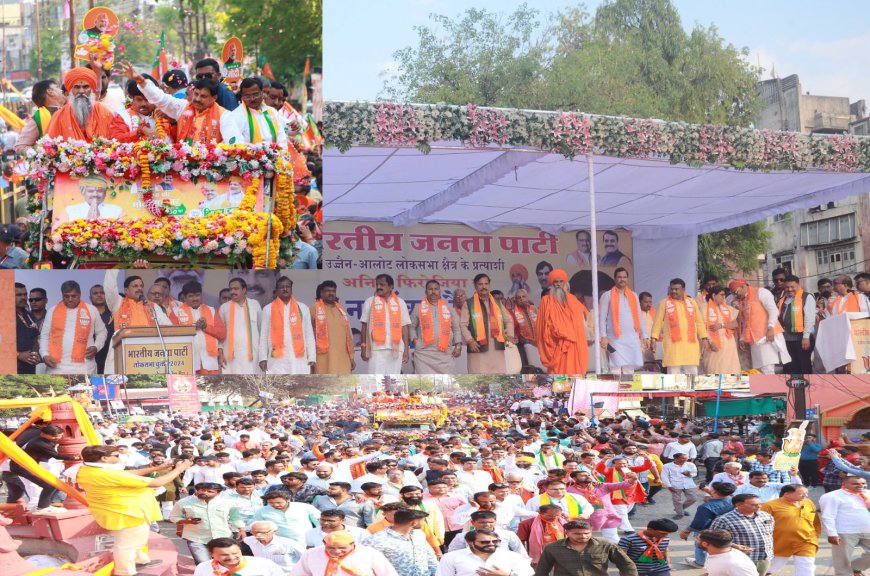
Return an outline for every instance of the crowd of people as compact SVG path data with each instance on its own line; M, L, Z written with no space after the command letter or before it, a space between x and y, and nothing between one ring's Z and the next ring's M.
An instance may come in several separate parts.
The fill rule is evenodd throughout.
M798 466L785 471L773 465L769 449L743 441L761 435L780 442L785 425L768 417L739 419L739 435L720 436L685 418L668 421L623 415L598 420L581 412L567 413L564 399L483 396L461 391L443 398L449 410L447 420L426 430L372 426L372 405L362 398L316 406L267 407L255 412L218 411L186 417L159 412L155 423L123 425L108 417L94 425L102 444L84 447L79 458L58 453L64 430L40 420L15 440L37 462L75 461L54 468L59 478L83 491L96 522L114 535L115 574L128 576L154 563L142 549L150 531L173 524L176 535L186 542L198 575L252 574L415 576L604 575L613 567L622 575L665 574L702 566L709 576L764 576L777 573L791 560L797 576L813 575L820 546L831 547L835 576L857 576L870 567L870 461L870 436L823 441L807 434ZM59 492L14 461L3 473L8 503L24 503L38 515L57 511ZM660 502L669 492L674 515L660 513L640 527L632 519L638 510ZM678 559L668 553L672 537L695 542L693 557Z
M138 73L128 62L121 71L108 71L99 60L65 71L62 84L50 78L36 82L31 91L34 110L17 137L14 149L21 157L43 136L92 143L95 139L114 140L121 143L161 140L168 143L188 141L214 145L271 143L287 153L293 164L298 238L294 268L318 268L321 256L322 228L322 138L318 127L297 101L288 99L290 92L283 83L261 76L249 76L242 79L235 93L224 83L220 63L212 58L205 58L194 64L191 79L183 69L171 69L160 78ZM0 228L0 268L26 268L28 254L21 248L27 244L31 219L37 216L29 213L27 195L22 193L15 206L15 223ZM102 194L83 195L80 213L74 213L75 219L95 220L122 216L119 207L108 202L104 184ZM238 207L228 198L215 198L209 186L203 186L201 207L210 209ZM106 96L114 73L122 82L124 101L118 104ZM35 191L36 181L25 179L30 195ZM71 217L65 213L56 215L59 221ZM65 265L64 259L57 259L56 266Z
M173 290L171 278L159 277L147 290L141 276L127 274L122 295L114 271L107 274L105 284L91 287L89 304L81 299L81 287L74 281L64 283L63 301L50 306L44 289L16 284L19 373L50 372L63 374L112 373L105 361L112 333L121 327L161 324L197 326L195 369L199 374L301 374L308 373L349 374L357 368L357 357L366 363L364 371L375 374L400 374L409 367L418 374L455 374L459 358L465 355L468 374L536 373L584 374L590 371L595 320L583 300L571 293L566 274L557 268L548 274L548 289L537 306L531 302L528 291L520 288L511 299L491 286L488 274L475 275L472 295L459 288L446 291L437 279L427 281L421 300L410 303L397 294L392 276L382 273L375 278L375 292L359 305L360 330L352 326L350 304L342 305L337 283L327 279L317 286L313 304L302 303L294 294L292 278L275 273L257 287L267 299L251 298L245 278L231 275L216 308L203 303L203 285L195 280ZM803 290L797 277L775 274L775 288L756 288L743 279L732 280L725 289L713 278L706 278L698 297L689 296L683 279L672 279L667 297L654 306L650 292L632 292L627 270L618 268L614 287L602 294L599 307L599 332L605 373L662 372L687 374L748 372L801 374L842 371L848 359L833 367L821 366L813 350L823 344L830 349L849 341L836 331L850 330L848 321L830 328L826 342L816 342L815 334L822 320L867 315L869 275L858 274L856 292L848 275L821 281L819 298ZM73 308L87 321L74 322Z

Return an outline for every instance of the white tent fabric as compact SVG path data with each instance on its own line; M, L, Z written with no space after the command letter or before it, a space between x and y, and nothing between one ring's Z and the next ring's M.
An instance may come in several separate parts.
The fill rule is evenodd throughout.
M459 142L434 142L428 155L413 148L358 146L342 153L333 148L325 152L324 171L328 176L329 191L325 199L324 218L330 220L388 221L401 227L421 223L463 223L486 233L503 226L529 226L552 232L590 228L588 167L585 158L568 159L559 154L517 149L469 149ZM809 207L870 191L870 173L813 170L757 172L711 165L695 167L657 159L618 158L595 155L594 162L598 229L628 228L636 239L676 239L736 227L795 209Z

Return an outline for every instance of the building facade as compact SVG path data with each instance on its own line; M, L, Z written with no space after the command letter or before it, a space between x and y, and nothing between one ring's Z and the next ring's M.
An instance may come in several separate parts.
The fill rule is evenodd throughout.
M870 190L863 194L805 209L770 217L767 221L771 237L770 249L760 262L761 274L766 284L770 283L773 270L781 267L799 276L807 289L815 289L818 279L843 274L853 275L866 269L866 254L870 255ZM800 132L806 134L843 134L870 135L870 124L864 99L850 104L848 97L818 96L803 92L797 74L782 78L776 78L759 83L760 108L756 128Z

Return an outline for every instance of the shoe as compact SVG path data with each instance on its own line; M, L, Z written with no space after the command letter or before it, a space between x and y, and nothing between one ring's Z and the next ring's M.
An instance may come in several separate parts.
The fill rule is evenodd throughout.
M648 499L647 502L647 504L651 504L652 505L656 504L656 501L652 499Z
M683 517L683 515L676 515L671 518L674 520L681 520Z
M693 558L688 558L684 560L684 563L695 568L703 569L705 565L697 563L695 559Z
M152 560L148 562L143 564L137 563L135 565L137 569L141 569L153 567L162 564L162 560Z
M684 511L683 516L687 517L690 516L690 513Z

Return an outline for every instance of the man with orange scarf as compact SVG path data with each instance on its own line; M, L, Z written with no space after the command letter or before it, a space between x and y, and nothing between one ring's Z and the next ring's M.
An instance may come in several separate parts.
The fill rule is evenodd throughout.
M474 277L475 294L462 309L460 320L463 339L467 345L468 374L502 374L506 372L505 349L506 343L514 343L514 327L509 315L490 293L490 278L485 274L479 274Z
M815 322L816 302L813 294L803 290L800 285L800 279L794 275L787 275L784 290L777 304L779 312L778 319L784 330L783 334L788 352L792 360L783 366L783 372L787 374L807 374L812 373L812 362L813 336L815 329Z
M76 66L64 74L64 86L68 94L67 103L52 116L45 134L53 138L61 137L68 140L78 140L92 142L96 137L109 138L113 114L110 110L98 102L100 75L90 68Z
M357 544L354 540L353 534L348 531L342 530L326 534L323 539L324 545L306 550L290 573L291 576L398 576L394 567L381 552L371 547Z
M316 361L316 345L308 306L297 301L293 294L293 283L290 278L282 276L277 279L275 291L276 297L274 301L264 307L262 316L259 353L261 370L268 374L309 374Z
M840 275L835 278L833 284L833 294L828 300L825 313L825 318L847 313L870 313L870 308L867 297L860 293L853 291L853 282L851 277L847 275Z
M517 528L517 536L525 546L531 560L532 566L536 566L544 546L551 543L564 538L563 526L568 521L564 516L560 507L552 504L547 504L540 507L536 516L521 521Z
M587 324L589 313L584 304L567 290L568 278L566 272L561 269L555 269L548 274L549 293L542 297L539 311L536 335L541 359L549 374L586 374L588 366L588 341Z
M600 345L608 354L609 372L627 374L631 374L637 369L643 366L642 342L648 337L644 325L641 321L639 298L628 286L629 274L625 268L617 268L614 272L615 287L601 295L599 308L601 325L604 333L601 337Z
M40 337L40 352L49 374L96 374L96 354L104 344L107 336L106 328L99 313L94 306L81 301L81 288L77 282L71 280L61 283L62 302L48 310Z
M657 340L662 342L664 351L663 363L669 374L698 374L702 343L706 346L708 338L704 316L697 302L685 294L685 282L678 277L669 282L669 296L658 304L656 317L650 336L651 345L654 349Z
M129 79L135 81L145 98L167 117L177 121L176 142L188 141L206 143L222 143L231 144L244 142L234 122L224 118L228 111L216 103L220 85L214 80L206 78L194 81L191 101L176 98L163 92L155 83L148 81L134 70L130 63L125 63L124 70Z
M218 358L220 341L224 340L226 336L226 327L215 309L203 303L202 298L202 285L197 281L190 281L183 285L180 295L183 303L177 303L174 307L174 314L179 325L192 325L196 327L196 333L194 337L194 367L196 374L219 374Z
M429 280L425 285L426 296L413 310L410 317L414 351L414 366L416 374L451 374L455 372L454 359L461 355L462 339L459 316L456 311L442 296L440 283L436 280Z
M372 374L400 374L403 364L409 361L410 326L411 322L406 302L394 293L394 282L392 277L386 274L381 274L376 277L376 293L366 300L363 306L361 321L361 328L363 335L363 341L361 345L361 358L368 363L368 372Z
M646 494L641 484L637 483L626 489L622 489L611 492L610 497L614 510L621 518L619 529L623 531L634 531L628 516L635 504L645 503L647 499ZM646 458L643 464L636 466L630 466L626 457L618 456L608 460L601 460L595 467L595 471L604 477L604 483L620 483L625 481L629 472L639 473L644 472L653 467L652 459Z
M543 368L537 346L536 329L538 318L538 312L529 299L529 292L525 288L517 291L514 298L515 306L510 310L520 351L523 356L523 365Z
M219 363L225 374L261 374L258 360L259 350L260 327L262 312L260 304L255 300L247 298L247 284L243 278L232 278L229 282L229 288L230 300L219 307L219 314L222 321L227 328L227 337L221 344L221 349L219 355Z
M729 290L734 294L735 302L739 307L738 324L741 347L750 347L752 359L752 367L764 374L773 374L776 365L791 362L791 358L786 348L782 327L778 320L779 313L772 293L765 288L751 287L745 279L739 278L729 282Z
M162 139L168 143L172 143L170 123L160 114L156 114L155 105L149 102L139 89L136 81L128 80L126 87L127 96L131 100L131 104L128 108L120 110L114 117L110 129L110 137L121 142L138 142L142 140ZM148 74L144 76L149 80L154 81ZM159 130L157 123L160 122Z
M351 330L347 314L338 300L337 293L337 284L331 280L326 280L318 286L318 297L315 303L310 307L310 314L313 323L316 347L316 362L313 373L322 374L350 374L355 368L355 354Z

